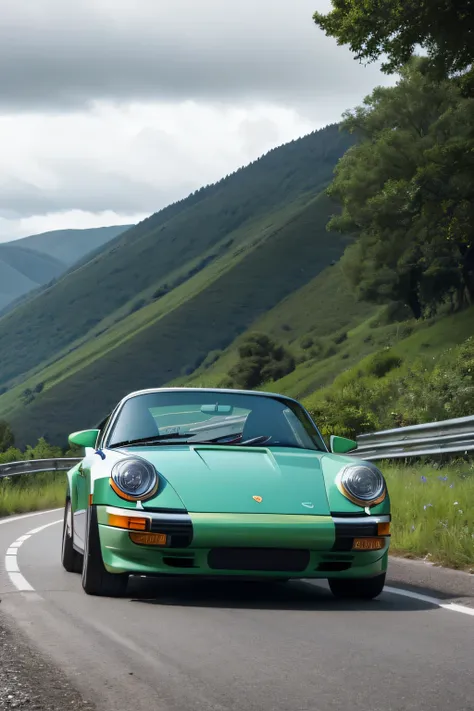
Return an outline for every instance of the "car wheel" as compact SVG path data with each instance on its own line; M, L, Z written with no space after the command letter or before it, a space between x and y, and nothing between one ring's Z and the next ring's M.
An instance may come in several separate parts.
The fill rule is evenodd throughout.
M66 497L64 516L62 541L61 560L63 566L67 572L74 573L80 573L82 570L83 557L79 552L74 549L73 542L74 538L72 510L70 498Z
M382 593L385 584L386 572L375 577L367 578L345 579L329 579L328 581L331 591L335 597L339 598L368 599L374 599Z
M125 594L128 582L128 574L113 574L108 572L104 565L101 552L97 515L97 511L94 506L90 506L87 511L85 541L84 560L82 572L82 586L85 592L90 595L115 597L119 597Z

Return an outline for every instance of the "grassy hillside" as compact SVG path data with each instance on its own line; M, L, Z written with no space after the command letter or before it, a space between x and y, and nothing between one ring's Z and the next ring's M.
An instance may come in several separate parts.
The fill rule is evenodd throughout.
M356 301L341 271L341 266L339 262L328 267L307 283L296 290L263 315L255 320L243 333L222 352L213 353L192 375L179 378L173 381L173 385L210 386L219 386L238 359L238 349L243 340L252 332L266 333L280 343L288 347L296 357L298 365L294 373L284 380L293 379L297 382L307 374L310 363L319 365L312 374L316 378L321 366L321 383L328 382L328 377L323 362L331 350L331 344L350 328L354 327L374 313L376 309L371 305ZM296 385L290 395L299 397L303 394ZM315 345L324 344L326 352L316 352Z
M220 251L234 247L247 228L252 229L252 223L283 209L305 195L315 197L331 178L336 162L353 139L340 133L337 126L332 126L278 149L215 185L202 189L185 200L159 212L117 238L93 259L69 274L37 297L0 320L0 349L2 353L0 368L0 387L8 386L12 381L83 336L113 313L132 307L131 302L139 305L144 291L149 299L155 293L163 293L173 288L180 279L186 279L192 270L203 268L207 262L217 259ZM33 340L37 348L30 349ZM266 229L272 229L271 220Z
M239 360L239 345L253 332L266 333L288 349L296 361L295 370L279 380L261 384L260 389L283 392L304 402L327 432L337 430L351 436L367 429L396 426L400 408L405 408L401 424L452 416L448 396L447 381L445 391L435 395L440 401L439 413L427 409L425 415L407 401L402 406L397 391L404 388L404 379L407 375L422 382L422 374L439 367L454 371L458 346L471 343L468 339L474 335L474 308L426 320L417 321L407 317L407 311L393 305L377 306L355 300L340 262L325 270L252 323L237 339L221 352L213 352L190 376L181 376L172 381L172 385L209 386L218 387L223 384L230 370ZM457 396L461 414L472 414L474 403L463 405L461 396ZM385 369L384 363L391 360L400 364ZM460 382L459 387L468 392L469 383ZM357 416L349 409L358 407ZM474 350L474 346L465 345L462 347ZM348 425L343 432L343 419ZM414 383L410 382L410 388L415 389Z
M320 196L302 205L300 201L283 211L277 211L247 230L242 230L235 248L225 250L205 267L164 296L125 316L103 331L38 371L31 372L0 398L1 414L11 422L21 443L34 441L40 433L52 442L62 443L67 432L95 423L129 390L164 383L193 370L205 359L209 351L225 348L254 321L342 255L347 241L341 238L328 240L325 225L332 208L326 198ZM24 395L26 387L33 391L41 382L42 392Z

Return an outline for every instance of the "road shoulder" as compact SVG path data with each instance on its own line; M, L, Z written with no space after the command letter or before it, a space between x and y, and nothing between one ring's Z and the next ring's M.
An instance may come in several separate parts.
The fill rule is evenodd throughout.
M394 557L390 557L387 578L387 585L435 597L442 600L465 605L474 608L474 574L442 567L422 560L416 560Z
M23 709L27 711L64 711L69 708L78 711L94 711L94 706L84 700L80 693L74 688L63 673L41 653L35 650L30 641L26 639L17 625L0 611L0 710Z

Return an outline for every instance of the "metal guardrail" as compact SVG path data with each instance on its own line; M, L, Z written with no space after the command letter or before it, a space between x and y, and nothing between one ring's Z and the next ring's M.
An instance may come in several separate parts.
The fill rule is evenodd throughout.
M404 458L455 453L461 454L474 450L474 415L437 422L398 428L360 435L356 439L358 445L357 449L347 453L351 456L369 461L376 460ZM82 458L53 458L55 459L27 460L4 464L0 464L0 479L30 473L61 471L67 471L80 462Z
M28 474L59 471L67 471L81 461L81 458L56 458L52 459L26 460L8 463L4 464L0 464L0 479L7 477L16 476L24 474Z
M457 453L461 454L474 450L474 416L464 417L418 425L397 428L361 435L357 437L358 448L349 453L352 456L367 460L392 459Z

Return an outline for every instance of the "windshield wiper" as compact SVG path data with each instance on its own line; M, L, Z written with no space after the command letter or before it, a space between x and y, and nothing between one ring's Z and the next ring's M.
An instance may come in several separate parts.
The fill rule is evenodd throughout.
M175 443L175 440L183 441L183 443L198 444L213 444L224 438L235 438L227 444L234 444L237 446L250 446L262 444L271 440L271 436L259 436L243 442L236 442L235 437L237 433L229 435L221 435L215 438L203 439L197 439L198 435L190 433L186 434L176 433L157 435L158 436L127 440L109 445L109 448L115 448L133 445L146 445ZM223 446L228 442L222 442Z
M189 435L185 434L175 433L167 434L160 435L153 437L149 437L134 439L123 441L109 445L109 449L110 448L120 447L130 445L151 444L155 444L166 443L170 440L181 439L188 439Z

